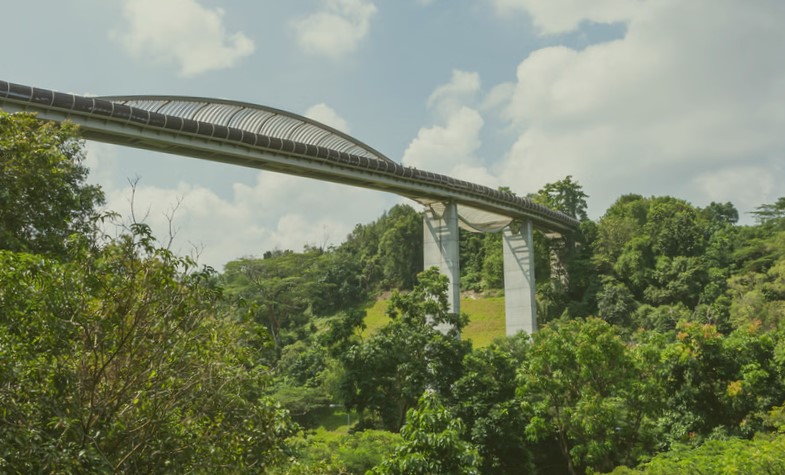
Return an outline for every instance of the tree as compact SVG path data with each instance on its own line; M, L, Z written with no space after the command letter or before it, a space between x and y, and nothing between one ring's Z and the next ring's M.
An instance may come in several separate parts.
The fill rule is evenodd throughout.
M679 447L656 456L650 461L635 469L620 466L611 473L615 475L632 475L636 474L657 475L727 474L774 474L785 473L785 460L782 455L785 451L785 435L769 437L763 436L753 441L734 438L724 440L712 440L697 448L687 446Z
M351 345L340 358L344 366L342 389L346 406L362 411L370 410L381 419L383 427L396 432L404 422L407 410L414 406L425 389L429 387L444 395L448 392L451 384L461 375L463 358L470 348L470 343L459 340L460 331L466 323L466 318L449 312L447 300L447 278L439 273L435 267L420 273L417 284L409 294L393 293L387 312L392 320L366 340ZM434 326L440 324L451 325L451 330L446 334L440 333Z
M602 320L593 318L585 320L573 320L550 325L533 335L533 342L519 376L518 395L531 418L524 432L532 442L553 438L559 446L568 472L572 474L582 473L587 466L597 470L609 470L619 463L635 458L641 442L647 416L655 415L657 397L652 394L658 385L647 378L643 355L639 358L628 350L614 328Z
M611 278L606 278L602 288L597 297L598 301L598 308L599 316L609 323L624 326L628 326L638 305L633 296L626 286L618 282Z
M653 252L669 257L682 256L696 256L702 254L705 249L707 231L708 227L698 210L684 201L669 197L652 198L644 230L650 236Z
M738 211L731 202L721 203L711 202L708 206L701 211L704 216L713 226L722 227L729 225L737 224L739 217Z
M320 280L322 274L323 252L317 249L308 249L302 253L296 253L289 251L271 254L266 259L243 258L227 263L222 278L229 295L238 299L253 316L257 323L263 324L271 334L279 350L289 341L285 341L287 334L301 327L309 321L306 310L310 309L311 313L321 314L324 307L332 307L324 301L334 286Z
M785 399L783 383L779 376L775 355L776 341L773 334L761 331L760 325L750 325L736 330L727 336L720 333L714 325L691 322L679 322L675 339L664 346L661 353L660 370L667 398L668 411L658 423L664 430L663 440L668 442L697 443L708 437L735 436L748 437L761 428L766 412L774 405Z
M782 229L782 225L785 220L785 197L780 197L774 204L765 204L760 206L752 213L760 224L766 227L772 227Z
M39 121L31 114L8 114L0 111L0 249L64 256L68 236L74 233L91 233L97 207L103 203L103 194L99 188L85 183L89 171L82 165L84 154L77 128L68 122L61 125Z
M418 272L423 266L423 227L422 216L409 206L396 205L386 215L387 221L378 245L378 251L383 271L385 287L391 288L410 289L415 284Z
M395 288L410 289L415 282L417 273L422 267L422 216L408 205L396 205L374 222L356 226L345 242L337 249L340 255L357 263L360 269L359 275L361 283L366 290L373 290Z
M275 468L271 473L275 475L324 475L347 474L364 475L393 453L395 447L401 443L402 439L399 434L381 430L368 430L350 433L339 438L330 433L326 438L318 433L294 443L292 448L295 454L294 458L288 463Z
M88 242L73 243L68 261L63 263L33 255L0 251L0 392L0 460L20 473L85 473L89 472L142 473L165 471L212 471L231 465L239 471L258 471L280 457L284 439L292 431L285 413L264 396L267 369L258 360L259 333L256 327L220 317L216 309L221 297L209 270L197 269L189 259L178 258L165 249L156 248L147 226L133 225L131 234L99 248Z
M400 431L404 442L396 448L394 454L369 473L377 475L465 475L478 474L479 456L475 447L461 439L463 423L446 409L433 392L427 391L420 398L416 407L407 412L406 423Z
M584 193L581 185L572 180L572 176L569 175L561 180L547 184L533 197L535 201L539 202L552 209L560 211L573 218L583 221L588 219L587 212L587 204L586 199L588 195Z
M231 466L238 472L260 472L281 456L284 440L293 430L286 413L264 395L268 378L257 349L266 341L266 332L251 322L232 320L219 311L222 294L210 269L198 268L192 260L176 256L156 244L147 225L132 223L120 238L101 237L93 222L95 207L103 199L99 189L84 185L87 170L80 164L84 154L74 126L45 124L28 115L0 115L0 382L0 471L19 473L117 473L216 472Z
M504 270L503 257L502 238L501 233L487 233L484 238L483 243L483 249L484 259L482 265L482 277L483 283L486 288L497 289L502 289L504 286Z
M529 336L522 331L515 336L497 340L488 347L476 349L464 358L464 375L452 385L450 393L445 398L451 409L466 425L466 434L464 438L476 446L481 457L481 472L491 474L527 474L533 472L533 456L524 435L527 419L516 396L516 372L525 360L529 345Z
M758 323L768 330L782 329L785 325L785 259L780 259L765 273L750 272L744 273L731 277L728 281L728 291L733 298L730 307L730 318L735 327L743 327L747 325Z

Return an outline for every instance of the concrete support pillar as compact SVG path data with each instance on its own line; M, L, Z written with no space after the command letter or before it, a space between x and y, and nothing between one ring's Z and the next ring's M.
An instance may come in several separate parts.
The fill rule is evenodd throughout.
M442 274L447 276L449 280L448 300L450 307L450 312L460 313L460 277L458 219L457 206L453 201L446 204L444 213L439 217L431 208L427 209L424 215L424 268L437 267ZM448 326L444 325L436 328L444 334L449 330Z
M523 223L514 223L503 229L503 250L504 268L506 333L509 337L523 330L532 335L537 329L534 270L534 256L532 230L532 224L529 220Z

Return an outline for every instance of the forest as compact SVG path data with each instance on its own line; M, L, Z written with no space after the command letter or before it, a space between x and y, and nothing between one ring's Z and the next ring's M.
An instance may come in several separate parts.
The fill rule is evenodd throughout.
M579 219L581 229L567 236L534 235L539 332L498 338L482 346L459 336L471 317L448 312L446 278L433 269L422 269L422 215L412 207L398 204L371 223L359 224L338 246L261 250L259 256L239 256L219 271L172 252L143 222L125 222L105 207L101 189L88 184L84 145L75 126L40 122L33 115L0 113L0 473L507 474L730 474L785 473L785 199L761 205L751 214L755 224L742 225L733 203L712 203L702 209L674 196L623 195L596 220L587 218L587 194L571 176L545 186L529 198ZM461 287L479 298L504 295L500 235L460 233ZM382 297L386 307L384 324L367 329L367 311ZM325 419L348 417L346 432L324 430ZM433 329L438 323L452 324L447 335Z

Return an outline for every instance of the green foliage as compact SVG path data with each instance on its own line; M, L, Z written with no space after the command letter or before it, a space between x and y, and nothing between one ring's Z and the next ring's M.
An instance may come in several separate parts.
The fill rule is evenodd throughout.
M391 288L410 289L415 284L417 274L423 265L422 216L408 205L396 205L376 221L365 225L357 225L337 251L343 258L357 263L359 279L365 290L387 289Z
M756 208L756 211L752 213L760 224L766 228L774 228L782 230L785 216L785 197L780 197L775 203L762 205Z
M318 433L314 435L291 441L295 455L289 462L273 470L272 474L301 474L305 475L318 474L353 474L362 475L378 465L387 457L392 455L394 448L404 440L399 434L377 430L366 430L334 438L328 438Z
M705 236L707 227L698 210L684 201L669 197L660 197L651 199L644 230L651 240L652 250L655 254L668 257L700 255L705 249Z
M103 203L103 194L98 187L85 184L88 171L82 164L84 157L82 142L78 139L76 126L67 123L59 125L37 121L32 114L8 114L0 111L0 249L22 252L39 253L61 257L65 254L66 240L72 233L92 233L92 222L95 218L95 207Z
M691 322L680 322L677 327L676 339L662 348L659 370L662 374L668 411L658 422L664 430L663 439L672 442L696 442L710 435L750 436L763 428L763 421L769 409L785 399L785 389L775 357L776 339L756 326L741 328L726 336L717 331L716 326Z
M485 235L483 246L484 259L482 265L482 280L484 288L497 289L501 289L504 287L503 274L503 251L500 233L490 233Z
M595 313L595 295L600 287L592 261L592 244L596 239L596 225L587 219L587 211L586 195L579 184L568 175L565 179L547 185L530 197L535 201L566 214L581 221L579 229L566 235L545 234L539 231L534 232L535 275L537 286L538 319L543 323L551 321L564 315L583 317Z
M409 410L406 416L406 423L400 431L405 442L396 447L394 454L370 472L371 474L382 475L404 474L409 475L462 475L479 474L479 456L475 447L461 439L463 423L446 409L433 392L427 392L422 395L416 407Z
M535 334L527 358L520 371L518 393L530 418L525 430L527 437L533 442L555 437L564 458L564 467L571 473L578 473L587 467L597 470L608 470L617 464L634 458L640 448L644 418L657 410L656 383L649 378L646 366L647 358L640 357L627 349L614 327L599 319L569 321L548 326Z
M94 207L103 200L99 189L84 184L87 171L81 164L83 151L74 126L45 124L27 115L0 114L0 382L0 473L213 473L218 472L259 473L282 456L284 439L293 429L285 412L265 396L269 374L257 349L265 345L267 333L252 322L230 319L221 313L222 293L212 272L157 246L147 226L135 223L117 240L98 235Z
M457 416L466 423L467 439L477 447L482 460L481 472L497 474L527 474L533 471L532 455L525 439L524 431L527 421L520 403L516 398L516 371L525 360L529 345L529 338L524 332L513 337L497 340L488 347L476 350L464 357L464 375L453 384L448 399Z
M599 316L609 323L625 326L629 325L632 317L638 305L632 294L626 286L611 278L607 278L603 286L597 297L598 301L598 310Z
M447 279L432 268L420 274L418 283L409 294L394 293L388 306L389 323L365 340L351 346L341 358L345 369L342 389L345 403L348 408L355 408L361 411L370 410L380 418L384 427L390 430L397 430L403 423L407 411L427 387L432 387L443 393L448 391L451 383L461 375L461 361L470 348L470 343L460 341L458 337L466 321L464 317L449 313L447 299ZM445 335L436 329L435 325L448 325L450 329Z
M494 339L505 336L504 297L490 297L486 296L480 297L466 296L460 300L461 311L469 317L468 323L461 331L461 339L471 341L474 348L489 346ZM380 299L367 309L367 314L363 322L367 326L362 329L361 336L367 338L389 322L390 318L385 314L390 300Z
M0 252L0 358L4 383L0 389L3 408L0 426L0 457L5 465L20 473L55 472L61 473L114 472L118 473L204 471L230 464L241 471L262 468L279 457L289 426L285 414L263 396L266 368L258 364L254 347L258 342L254 328L219 318L215 310L221 291L213 286L209 271L195 269L191 261L175 257L167 250L156 248L146 226L136 225L133 233L101 249L79 244L66 264L32 255Z
M269 253L265 259L244 258L227 263L222 278L227 294L238 300L257 323L264 325L272 336L277 347L281 348L285 344L294 340L293 333L310 321L308 313L320 315L338 305L331 301L330 295L336 286L320 280L324 274L326 261L323 256L323 252L317 249L309 249L302 253L295 253L290 251Z
M599 221L592 260L602 277L604 287L598 295L602 314L613 314L616 322L626 325L643 324L645 328L671 329L677 320L662 319L668 312L656 310L660 307L694 312L688 318L720 325L724 329L728 328L728 303L724 297L728 280L735 268L734 256L739 246L740 234L734 224L739 214L730 203L721 204L713 203L703 210L695 208L684 201L669 197L644 198L638 195L628 195L619 199ZM633 310L638 307L643 308L641 316L658 317L651 319L630 318ZM609 313L614 308L619 311Z
M774 474L785 473L785 436L781 435L772 438L762 437L751 441L734 438L726 440L712 440L697 448L681 447L669 452L658 455L637 469L630 469L626 467L620 467L611 472L616 475L644 474L649 475L677 475L710 474L724 475L739 474Z
M421 215L408 206L395 205L386 216L385 228L379 240L378 253L381 260L384 285L389 288L410 289L415 284L417 275L422 267L423 252L422 243L423 232Z
M464 291L475 291L480 292L484 290L485 286L483 282L483 266L485 259L485 244L488 233L475 233L463 229L459 229L459 251L461 278L461 289Z
M563 179L553 183L546 184L533 198L535 201L539 202L552 209L560 211L576 219L583 221L588 219L587 214L587 204L586 199L589 196L583 192L581 185L572 180L572 176L569 175Z
M785 258L780 258L768 269L761 272L751 271L731 277L728 281L728 292L732 298L730 306L730 319L732 324L738 328L752 323L759 322L768 330L782 329L785 322Z

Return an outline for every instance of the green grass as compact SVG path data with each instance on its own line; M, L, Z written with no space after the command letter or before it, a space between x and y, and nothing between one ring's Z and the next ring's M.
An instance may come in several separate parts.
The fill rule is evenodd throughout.
M463 297L461 301L461 311L469 316L469 323L462 333L462 339L471 339L474 347L483 347L489 345L495 338L505 336L504 297L474 298ZM370 307L366 309L367 313L365 320L366 328L361 334L365 338L372 334L387 323L390 319L384 314L388 303L388 299L379 299Z
M348 434L349 424L355 424L358 420L359 414L355 411L350 411L348 419L346 410L341 408L335 408L331 407L319 411L316 415L316 421L315 426L312 430L314 434L326 439L335 438L339 436Z
M463 329L462 339L471 339L475 348L488 346L495 338L504 336L506 332L504 306L505 304L504 297L493 297L489 298L476 298L470 299L462 298L460 303L462 312L469 315L469 324Z
M362 333L363 339L369 336L385 325L389 322L389 317L387 317L385 313L389 300L387 299L378 299L372 306L366 309L366 316L364 321L366 326L365 330Z

